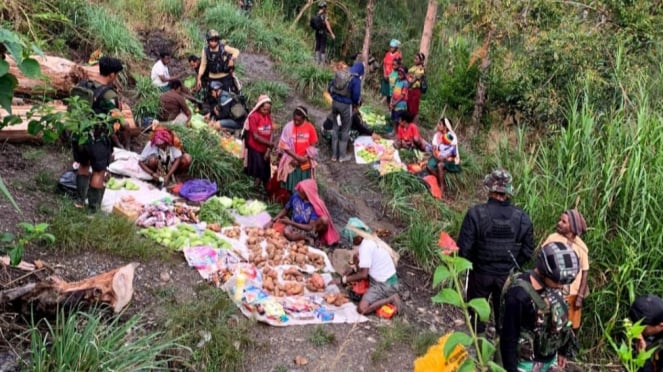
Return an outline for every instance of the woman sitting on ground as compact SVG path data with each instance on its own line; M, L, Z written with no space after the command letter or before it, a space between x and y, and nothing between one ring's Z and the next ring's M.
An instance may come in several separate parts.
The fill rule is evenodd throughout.
M139 163L140 167L152 177L154 181L167 186L175 174L184 174L187 172L192 160L190 155L183 152L176 142L176 137L170 130L163 128L158 128L154 130L151 140L146 145L141 154Z
M292 196L285 206L266 227L274 226L277 230L282 230L284 236L289 240L293 241L306 240L310 246L317 240L329 246L336 244L339 240L339 235L334 225L330 214L318 193L316 181L312 179L307 179L298 183Z
M262 184L265 188L271 177L271 170L270 153L274 146L271 140L273 126L271 114L271 99L266 95L261 95L258 99L258 101L245 122L243 130L246 131L246 136L244 148L244 170L247 175L254 178L254 187L258 188Z
M444 117L439 120L436 128L437 130L432 141L432 155L428 161L427 166L427 170L437 178L443 195L445 190L445 182L444 178L446 173L457 173L461 171L460 164L460 158L458 152L458 145L457 138L451 127L451 122L448 118Z
M314 178L314 174L317 163L317 150L315 147L318 141L317 133L315 127L308 120L308 113L305 107L299 106L293 111L293 120L287 123L282 132L279 143L279 148L282 152L282 156L279 162L277 173L277 177L278 181L283 183L284 188L293 193L297 184L303 180Z
M396 138L394 141L394 147L397 149L409 149L407 150L418 149L421 151L426 151L426 142L421 137L420 133L416 124L412 123L412 117L409 112L405 112L400 115L398 125L396 132Z

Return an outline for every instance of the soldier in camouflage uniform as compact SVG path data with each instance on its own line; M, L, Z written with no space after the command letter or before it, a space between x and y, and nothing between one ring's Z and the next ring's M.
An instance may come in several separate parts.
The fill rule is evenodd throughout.
M630 307L629 312L629 317L632 322L640 321L645 327L636 345L637 351L657 349L638 372L663 372L663 351L661 348L663 345L663 299L656 295L648 294L639 296Z
M470 260L473 264L473 268L469 274L467 292L467 300L492 297L495 319L499 318L499 302L504 284L511 270L518 268L531 259L534 250L533 229L530 217L522 210L510 204L510 198L513 192L511 173L503 169L496 169L485 177L484 185L488 192L488 199L487 203L471 207L465 216L457 242L460 256ZM478 322L476 326L476 331L482 334L485 330L485 324Z
M524 273L514 275L506 282L501 304L503 317L497 321L500 329L500 348L503 365L507 372L551 372L564 370L566 363L566 357L570 355L574 344L574 337L571 322L568 318L568 308L561 291L564 285L570 284L577 276L579 269L578 256L572 248L563 242L551 242L542 247L537 257L534 269Z

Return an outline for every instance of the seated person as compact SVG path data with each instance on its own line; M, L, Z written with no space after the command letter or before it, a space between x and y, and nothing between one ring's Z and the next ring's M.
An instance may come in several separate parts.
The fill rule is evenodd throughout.
M355 261L358 262L358 270L350 269L343 275L340 281L336 278L336 284L348 284L365 279L369 279L369 285L368 289L364 294L358 305L357 310L360 314L366 315L374 312L384 305L391 304L396 307L396 312L399 313L404 309L399 294L399 288L398 279L394 263L388 252L384 249L380 248L374 240L369 239L365 239L348 228L349 224L343 231L343 235L347 237L352 242L355 252ZM363 226L351 226L355 228L363 228Z
M163 128L158 128L153 133L152 139L147 143L140 156L139 166L146 172L151 175L154 181L167 186L175 174L183 174L187 172L192 160L190 155L182 152L179 148L175 146L175 139L173 134L170 130Z
M362 104L361 100L358 106L353 106L352 115L350 134L350 138L353 142L358 136L370 136L373 134L373 130L364 123L361 113L359 109ZM336 121L332 113L326 119L323 124L323 137L327 139L327 140L331 140L331 133L334 125Z
M434 136L432 142L432 154L427 163L427 170L436 177L443 193L445 184L444 179L446 172L455 173L461 172L458 150L457 139L454 132L451 129L451 121L446 117L440 119L437 125L437 131Z
M184 97L182 93L183 86L180 80L175 79L170 81L168 85L170 89L164 93L162 93L159 100L160 102L158 120L161 121L165 121L183 125L188 123L192 116L191 111L187 105Z
M409 112L405 112L400 115L398 125L396 132L396 137L394 141L394 147L397 149L418 149L422 151L426 151L426 143L421 137L420 133L416 124L412 123L412 117Z
M219 122L220 127L232 130L241 129L247 115L247 111L243 101L243 97L235 95L223 90L221 83L214 81L210 83L211 90L209 95L203 105L203 113L205 118L211 121Z
M266 227L274 225L275 229L279 230L283 227L283 234L288 240L293 241L306 240L310 245L314 244L316 239L330 245L334 244L340 240L333 224L332 219L326 207L317 192L317 185L315 180L311 179L306 179L298 183L295 187L295 191L285 206ZM279 227L278 223L285 226ZM286 217L289 213L290 217Z
M663 300L658 296L651 294L638 296L630 307L628 316L633 323L640 321L645 328L635 346L637 352L658 348L663 342ZM657 350L645 363L639 372L656 372L661 371L660 359L661 357L661 351Z

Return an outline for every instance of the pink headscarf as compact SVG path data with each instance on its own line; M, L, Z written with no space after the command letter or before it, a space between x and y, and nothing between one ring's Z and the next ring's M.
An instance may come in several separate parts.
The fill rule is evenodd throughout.
M332 245L336 243L340 240L340 236L333 223L332 218L324 202L320 197L318 193L317 182L313 179L308 179L299 182L295 187L295 190L304 193L309 201L312 205L317 215L326 217L329 223L328 228L321 240L328 245Z
M165 143L169 146L173 146L173 137L172 133L168 130L163 128L158 128L160 129L155 130L153 136L151 140L151 144L155 146L157 146L161 145Z

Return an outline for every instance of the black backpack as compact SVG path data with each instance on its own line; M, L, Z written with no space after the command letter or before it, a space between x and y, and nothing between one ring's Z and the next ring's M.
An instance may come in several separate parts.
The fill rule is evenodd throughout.
M311 28L317 31L322 31L325 27L325 25L324 20L321 14L316 14L315 16L311 17L309 24Z
M229 66L229 62L231 58L231 54L226 52L225 51L223 44L219 44L219 52L212 52L208 46L205 47L205 53L207 61L207 66L206 73L211 73L215 74L222 73L230 73L233 69Z
M421 79L420 82L420 89L422 94L424 94L426 93L428 89L428 85L426 75L424 74Z
M101 98L109 90L113 89L113 85L101 85L97 87L93 81L89 80L81 80L76 86L71 89L70 96L72 97L76 96L82 98L80 99L89 103L95 114L105 114L99 103Z
M350 97L350 83L352 79L356 75L352 73L346 69L341 69L343 70L338 70L335 74L331 88L331 93L336 94L340 96L346 97Z

